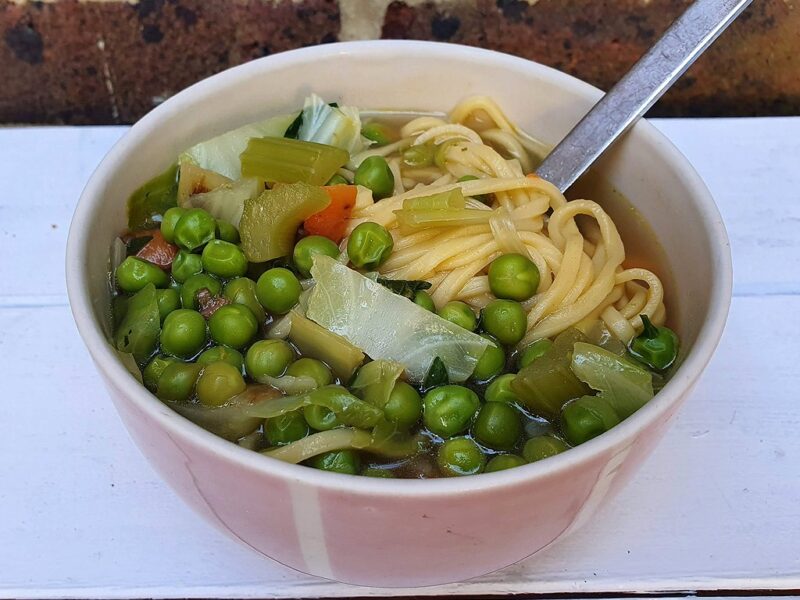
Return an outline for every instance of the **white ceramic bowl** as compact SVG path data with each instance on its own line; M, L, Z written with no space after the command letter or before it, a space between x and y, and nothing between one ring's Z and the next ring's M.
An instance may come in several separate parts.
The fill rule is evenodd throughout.
M722 220L703 182L681 154L647 122L641 122L602 162L599 169L635 206L656 231L678 282L677 306L670 306L682 339L684 360L672 379L650 403L613 430L559 456L511 470L465 478L424 481L351 477L283 463L247 451L204 431L163 405L127 372L105 337L103 326L108 304L107 281L108 247L125 225L125 200L135 188L173 162L180 151L200 141L248 122L296 109L309 92L359 107L446 110L470 94L489 94L496 99L515 123L542 140L556 143L602 94L596 89L558 71L518 58L468 47L420 42L378 41L326 45L270 56L218 74L176 95L139 121L111 150L88 182L77 208L70 231L66 264L69 296L76 324L134 441L164 479L209 522L264 555L303 572L344 582L377 586L420 586L461 580L498 570L533 554L581 524L628 479L662 436L670 420L705 368L720 338L730 303L731 269L729 246Z

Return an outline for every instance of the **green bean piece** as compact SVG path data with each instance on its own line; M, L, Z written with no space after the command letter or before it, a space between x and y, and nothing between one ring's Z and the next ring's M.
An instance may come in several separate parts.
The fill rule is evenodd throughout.
M417 291L414 296L413 302L418 305L427 310L431 312L436 312L436 308L432 298L426 291Z
M265 377L280 377L294 358L294 351L286 341L269 339L257 341L248 348L245 357L245 367L248 375L255 380Z
M189 251L193 251L214 239L216 231L216 221L207 211L197 208L187 209L174 226L174 242L181 248Z
M506 362L506 358L505 353L502 348L494 338L486 334L481 335L492 343L486 348L478 361L472 374L472 379L479 382L485 382L489 381L501 373L505 366Z
M486 402L481 408L476 419L473 430L475 438L484 445L494 449L502 450L512 448L522 435L523 429L519 411L510 404L502 402Z
M123 291L129 294L133 294L143 289L146 285L151 283L158 288L166 288L169 284L169 278L165 272L157 266L143 259L133 256L129 256L115 269L115 277L118 287Z
M203 268L201 256L184 250L179 250L173 261L171 268L172 275L175 280L180 283L184 283L192 276L202 273Z
M441 445L437 453L437 464L442 475L450 477L472 475L482 472L486 465L486 457L474 441L466 437L461 437L448 440Z
M205 366L196 384L197 397L200 403L210 407L219 407L235 396L245 391L246 385L239 369L223 360Z
M491 262L488 271L488 278L491 291L497 298L515 300L520 302L531 298L538 290L540 279L539 271L535 264L527 257L516 253L511 253L500 256Z
M168 354L183 358L189 358L197 354L206 343L207 338L206 321L199 312L188 309L179 309L170 313L165 319L160 336L161 347Z
M164 401L177 402L186 402L192 395L197 379L202 367L193 363L173 362L165 367L158 381L156 394L158 398Z
M264 420L264 432L268 441L271 446L282 446L306 437L311 432L308 424L300 411L293 411L282 415Z
M433 433L443 438L449 438L464 432L469 428L480 405L479 397L471 390L462 386L454 385L446 385L432 389L426 393L423 402L423 423Z
M258 300L256 294L256 282L249 278L245 277L238 277L227 282L222 293L224 298L235 304L240 304L249 308L259 323L264 323L266 316L264 309Z
M166 367L174 362L176 362L175 359L167 356L156 356L149 362L142 372L143 383L151 392L155 392L158 386L158 382Z
M172 243L174 242L174 230L177 223L186 211L186 209L181 207L176 206L168 209L163 215L160 227L160 232L166 241Z
M569 449L566 443L562 440L551 435L540 435L527 440L523 448L522 455L526 462L531 463L556 455Z
M514 345L521 341L526 332L527 324L527 316L521 304L511 300L498 299L490 302L482 311L482 323L485 331L496 338L501 343L507 345Z
M495 472L517 467L526 464L526 461L520 456L513 454L502 454L493 457L487 464L484 472L488 473L491 472Z
M450 301L437 311L438 316L469 331L474 331L477 326L477 318L474 312L466 303L459 301Z
M663 371L669 368L676 360L680 341L674 331L666 327L658 327L652 324L647 315L640 315L644 328L641 334L632 340L629 347L630 354L635 358L656 371Z
M553 342L546 338L544 338L532 343L526 347L523 351L519 353L518 360L518 367L521 369L529 365L536 360L541 357L553 346Z
M568 442L573 445L579 445L609 430L621 421L613 407L601 396L583 396L566 404L563 408L561 414L561 423L563 432Z
M251 341L258 331L258 322L253 314L246 306L239 304L230 304L221 307L212 314L208 323L211 336L216 343L239 349L245 346Z
M293 262L298 271L305 277L309 277L311 268L313 264L314 255L325 255L335 259L339 257L339 248L333 241L326 237L317 235L314 235L305 237L298 241L293 250Z
M339 450L324 453L314 457L306 462L313 467L322 470L351 475L356 475L360 472L361 463L359 455L353 450Z
M180 291L183 308L193 309L197 309L197 295L201 290L206 289L212 297L219 295L221 291L221 283L217 278L205 273L201 273L190 276L183 284Z
M422 414L422 400L417 390L407 383L398 380L394 386L388 400L383 408L385 416L388 421L396 424L402 430L408 429L418 422Z
M218 240L212 240L203 249L201 258L204 270L213 275L224 278L230 278L243 276L246 272L248 267L248 262L242 250L237 246L229 242Z
M364 222L355 227L348 240L347 251L350 262L358 268L370 270L375 270L379 267L389 258L394 246L393 238L386 228L374 222Z
M435 149L431 145L423 144L418 145L413 145L406 149L402 154L402 159L404 164L409 167L413 168L430 167L434 162Z
M394 176L387 162L383 157L377 156L370 156L360 164L355 173L354 183L370 189L373 193L373 197L377 200L391 196L394 190Z
M256 296L261 305L268 311L275 314L285 314L296 305L302 292L302 288L296 276L288 269L277 267L268 270L261 275L256 284Z
M232 224L226 221L217 218L215 233L217 239L234 244L238 244L240 241L240 236L237 228Z
M309 426L316 431L327 431L342 424L336 414L331 410L323 406L315 405L312 405L303 407L303 415Z
M295 377L310 377L317 383L317 387L322 387L331 384L333 380L332 374L329 368L319 360L303 357L290 364L286 370L286 374Z
M501 375L492 381L487 388L484 395L487 402L503 402L511 404L515 404L519 402L519 398L512 388L512 383L516 375L511 373Z
M244 367L244 358L239 350L225 346L212 346L200 354L196 360L197 364L206 365L220 361L225 362L235 367L241 372Z
M173 288L169 288L156 291L156 296L159 312L161 322L163 322L167 315L181 307L181 301L179 291Z

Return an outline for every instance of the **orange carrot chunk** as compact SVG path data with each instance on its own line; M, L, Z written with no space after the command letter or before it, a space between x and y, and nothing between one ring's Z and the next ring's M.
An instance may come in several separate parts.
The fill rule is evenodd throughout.
M341 241L345 234L347 223L355 205L357 191L357 187L353 185L323 186L331 199L331 203L323 210L307 218L304 223L304 230L309 235L320 235L328 238L337 243Z

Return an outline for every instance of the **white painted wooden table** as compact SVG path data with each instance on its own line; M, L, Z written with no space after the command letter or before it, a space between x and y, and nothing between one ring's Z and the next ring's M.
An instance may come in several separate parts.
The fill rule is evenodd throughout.
M552 548L502 572L460 584L414 591L355 588L305 576L262 558L204 525L156 476L129 439L115 413L73 325L65 293L62 261L68 226L76 200L90 172L125 128L0 128L0 492L0 598L290 597L555 593L580 595L660 592L679 595L683 592L755 595L800 588L800 118L744 120L676 120L655 122L696 165L717 199L732 238L735 268L735 296L725 337L705 377L635 481L588 526Z

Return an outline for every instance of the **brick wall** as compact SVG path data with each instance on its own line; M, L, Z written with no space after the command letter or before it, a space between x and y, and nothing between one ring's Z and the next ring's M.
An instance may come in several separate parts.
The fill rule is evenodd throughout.
M0 0L0 122L61 123L130 123L185 86L232 65L293 48L348 39L400 38L447 41L489 48L522 56L553 66L607 89L687 6L690 0L379 0L57 0L47 2ZM658 115L741 115L800 114L800 0L755 0L752 6L653 110Z

